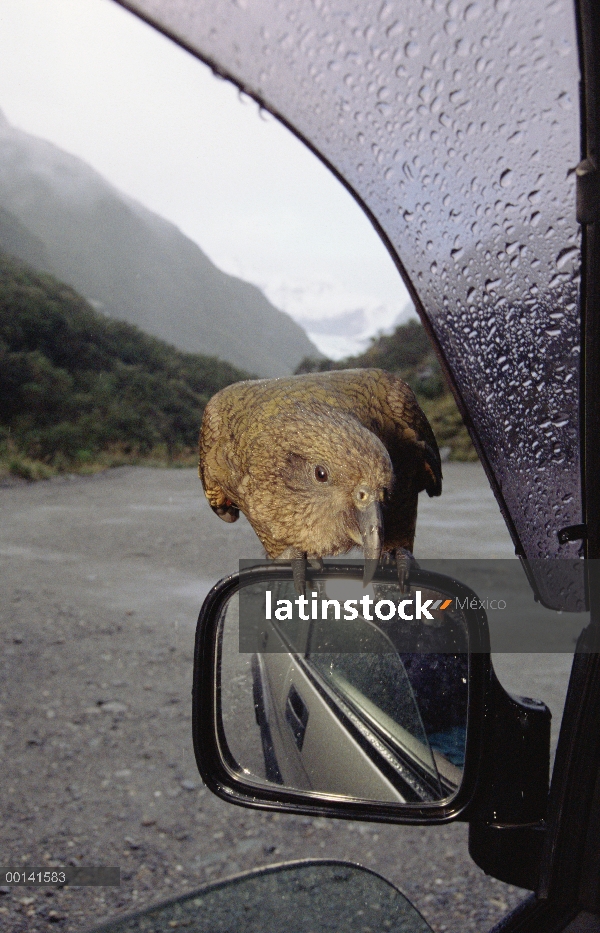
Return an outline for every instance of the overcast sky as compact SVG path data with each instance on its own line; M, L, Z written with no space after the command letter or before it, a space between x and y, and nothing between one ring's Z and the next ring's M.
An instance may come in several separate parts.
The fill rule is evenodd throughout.
M109 0L0 0L0 107L13 125L45 138L88 162L114 185L172 222L194 240L220 268L258 284L273 302L300 321L323 351L337 357L359 350L366 335L391 326L410 304L408 294L383 244L356 203L316 157L275 120L260 114L254 102L241 96L233 85L214 77L204 65Z

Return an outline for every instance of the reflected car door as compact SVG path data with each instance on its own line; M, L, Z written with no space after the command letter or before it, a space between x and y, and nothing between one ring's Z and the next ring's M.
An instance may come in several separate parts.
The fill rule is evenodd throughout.
M294 619L289 623L271 622L268 651L253 658L255 707L262 738L267 776L287 785L348 795L359 798L406 802L442 799L457 788L462 774L447 760L443 785L403 660L381 628L359 616L354 622L343 621L343 637L350 649L347 653L314 650L319 623L303 626ZM331 618L325 623L330 636L336 620ZM352 650L353 640L362 650Z

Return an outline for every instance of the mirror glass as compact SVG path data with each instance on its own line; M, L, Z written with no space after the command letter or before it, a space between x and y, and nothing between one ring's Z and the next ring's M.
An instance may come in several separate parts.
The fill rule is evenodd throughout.
M328 578L325 572L300 599L291 578L243 585L222 607L219 623L217 666L218 732L222 755L228 767L246 782L367 801L406 804L449 800L461 784L465 753L469 679L468 624L452 595L432 586L410 585L404 593L397 582L374 583L364 589L358 579Z

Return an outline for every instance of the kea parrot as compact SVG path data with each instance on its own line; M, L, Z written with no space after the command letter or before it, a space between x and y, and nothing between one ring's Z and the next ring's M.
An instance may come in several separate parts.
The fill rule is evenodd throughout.
M307 561L344 553L359 544L365 554L365 586L372 578L382 553L397 559L400 582L403 588L414 541L419 491L426 490L431 497L442 494L441 460L434 434L410 387L400 377L379 369L356 369L303 374L289 377L243 381L228 386L211 398L204 412L199 441L199 473L208 502L215 513L226 522L235 522L243 511L271 559L291 560L297 589L303 593Z

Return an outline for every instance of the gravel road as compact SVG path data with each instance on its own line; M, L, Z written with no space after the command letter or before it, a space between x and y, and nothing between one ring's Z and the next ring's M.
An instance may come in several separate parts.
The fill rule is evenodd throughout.
M237 558L261 554L254 534L244 519L232 527L217 520L204 501L195 471L121 468L91 477L60 478L31 485L16 483L0 488L0 562L2 585L0 616L0 743L3 765L0 781L0 862L3 866L98 865L121 866L121 888L0 889L0 925L4 931L83 931L95 923L255 866L311 856L352 859L384 874L411 899L437 931L484 931L526 893L486 877L467 856L467 826L399 827L261 813L226 805L201 786L192 753L190 695L195 621L203 596L218 578L237 569ZM415 552L424 557L511 557L514 551L481 469L477 464L446 464L446 490L441 500L423 499ZM509 689L543 698L553 710L555 729L560 719L570 660L565 655L501 656L495 660L501 678Z

